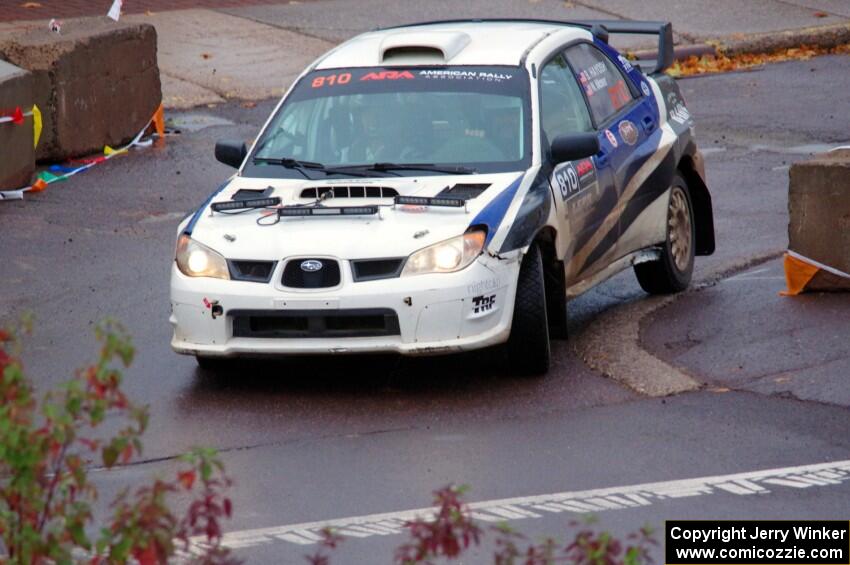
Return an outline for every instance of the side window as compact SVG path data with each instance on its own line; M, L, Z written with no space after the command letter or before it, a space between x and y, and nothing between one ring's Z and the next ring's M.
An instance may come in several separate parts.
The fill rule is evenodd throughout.
M559 55L552 60L541 69L540 76L540 114L541 126L547 141L551 143L553 139L559 135L593 131L593 127L587 107L578 85L563 57Z
M582 43L571 47L566 50L566 57L576 74L588 99L592 113L597 124L603 123L614 114L632 101L633 97L622 74L607 57L596 48L589 44Z

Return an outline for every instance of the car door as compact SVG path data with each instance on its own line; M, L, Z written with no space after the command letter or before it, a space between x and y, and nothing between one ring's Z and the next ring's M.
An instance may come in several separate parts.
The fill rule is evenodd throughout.
M613 206L617 198L610 167L598 168L595 157L557 164L552 163L548 154L549 143L560 135L593 132L594 128L588 105L577 80L562 54L558 54L542 67L539 78L541 146L545 148L551 190L558 219L558 248L565 266L566 282L568 286L580 279L580 266L573 260L576 252L591 238L600 217Z
M568 47L564 53L587 102L599 140L600 152L594 159L600 177L614 188L595 208L588 225L589 233L585 234L573 254L572 267L580 278L594 274L632 250L621 245L621 237L628 226L623 222L634 217L643 204L636 198L636 176L651 154L647 142L657 129L657 110L650 96L643 94L621 68L622 63L614 61L593 44L583 42Z

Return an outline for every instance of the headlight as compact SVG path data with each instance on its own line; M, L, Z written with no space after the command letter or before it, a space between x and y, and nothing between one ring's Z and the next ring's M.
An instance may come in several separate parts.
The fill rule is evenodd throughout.
M176 261L178 269L186 276L195 277L207 277L225 279L230 279L229 272L226 261L223 256L218 253L194 240L187 235L183 234L178 239L176 253Z
M486 230L479 228L475 228L460 236L431 245L412 254L406 262L401 276L435 273L444 273L455 272L465 268L475 260L482 252L486 238Z

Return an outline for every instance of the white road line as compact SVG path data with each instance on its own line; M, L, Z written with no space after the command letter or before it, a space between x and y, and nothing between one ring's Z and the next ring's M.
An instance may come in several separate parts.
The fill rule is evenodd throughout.
M537 519L546 515L564 512L584 513L647 506L670 499L722 493L745 496L756 494L767 494L777 486L799 489L840 484L850 481L850 459L833 462L724 475L579 491L571 491L532 496L475 502L469 504L472 515L483 521L498 522L507 520ZM402 532L404 523L418 517L432 519L434 515L433 507L409 510L230 532L224 535L223 544L234 549L276 543L284 541L300 545L314 544L321 529L328 527L336 529L341 535L359 538L391 535ZM203 539L197 538L193 542L199 545Z

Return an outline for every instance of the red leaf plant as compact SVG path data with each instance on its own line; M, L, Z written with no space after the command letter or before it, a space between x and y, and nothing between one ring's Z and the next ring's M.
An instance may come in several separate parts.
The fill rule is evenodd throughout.
M221 544L220 520L231 515L231 503L222 493L231 484L213 450L195 449L180 460L181 466L173 480L157 479L150 484L122 492L112 505L112 517L100 523L95 520L93 505L97 498L97 487L89 480L88 469L98 463L108 469L128 463L142 452L141 437L149 423L147 407L134 405L123 392L120 366L128 367L135 353L125 330L111 320L98 325L95 334L101 346L97 360L64 384L38 397L18 358L21 346L16 336L31 331L28 319L15 330L0 330L0 455L0 563L36 564L86 562L92 565L135 561L143 565L165 563L181 549L189 549L189 538L203 533L206 543L188 554L192 560L202 563L229 563L233 561ZM183 517L176 515L168 498L179 493L192 499ZM107 417L110 431L102 431Z

